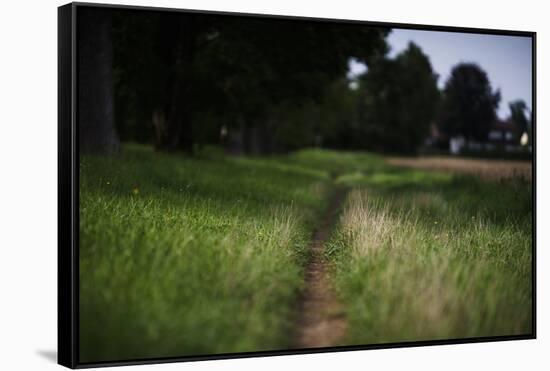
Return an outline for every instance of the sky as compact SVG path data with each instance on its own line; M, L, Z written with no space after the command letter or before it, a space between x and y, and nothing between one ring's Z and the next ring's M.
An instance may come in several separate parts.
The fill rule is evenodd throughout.
M407 48L409 42L411 41L418 45L429 58L434 70L439 76L438 85L442 89L450 74L452 67L461 62L474 62L487 72L493 90L500 89L502 98L498 110L499 117L504 118L509 116L508 102L518 99L523 99L531 110L532 104L532 48L531 39L527 37L460 33L451 32L393 29L387 40L390 47L389 57L393 58ZM350 65L350 73L354 75L366 71L366 66L353 61Z

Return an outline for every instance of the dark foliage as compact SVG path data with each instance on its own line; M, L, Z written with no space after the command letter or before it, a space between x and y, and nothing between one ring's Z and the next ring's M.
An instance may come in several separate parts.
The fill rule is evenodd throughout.
M511 119L519 128L522 133L530 130L531 123L526 114L527 108L526 103L522 100L517 100L509 103L509 107L511 112Z
M428 135L439 106L438 122L443 133L449 136L461 134L470 140L483 141L496 118L495 111L500 98L499 92L493 92L484 71L474 64L459 64L453 71L440 100L437 78L426 55L413 43L394 59L387 58L386 36L391 30L377 27L317 21L304 21L240 16L80 8L79 13L79 67L80 139L82 152L116 153L120 140L153 144L157 150L193 152L203 144L222 144L230 151L261 154L286 151L312 146L408 153L415 153ZM352 89L346 75L351 57L366 64L369 71L355 81L356 88ZM518 102L511 108L522 128L529 125Z
M469 63L461 63L453 68L451 75L445 86L443 93L443 100L440 112L440 129L449 136L462 135L469 141L476 141L483 142L487 140L489 130L497 118L496 113L500 99L500 92L492 90L487 74L478 65Z
M346 74L349 57L368 62L383 55L387 49L384 37L390 30L362 26L278 19L141 11L108 11L113 19L112 39L108 40L114 51L112 66L114 73L114 99L109 103L116 108L116 129L122 139L154 143L158 150L183 150L191 154L196 145L219 141L221 126L242 134L244 150L249 152L253 145L265 152L274 147L275 140L282 149L294 138L284 138L284 130L277 130L280 123L273 119L277 109L295 109L310 101L319 101L325 88ZM89 22L91 10L84 9L80 15L81 23ZM79 37L96 39L93 30L83 29ZM261 143L253 143L254 133L260 133ZM280 132L277 138L268 138L273 131ZM82 90L86 90L95 83L91 81ZM104 110L105 106L98 105L97 110Z
M437 86L437 76L433 71L428 57L422 53L421 49L411 42L407 49L392 60L388 59L380 59L375 62L361 81L360 118L366 148L379 151L413 153L428 135L430 126L433 122L439 98L439 92Z
M86 11L85 15L78 24L78 32L80 36L78 55L78 80L79 84L78 97L79 145L81 153L91 153L112 154L119 151L120 143L114 126L115 118L115 110L113 84L113 72L112 67L113 63L112 32L112 20L110 12L100 9L91 9Z

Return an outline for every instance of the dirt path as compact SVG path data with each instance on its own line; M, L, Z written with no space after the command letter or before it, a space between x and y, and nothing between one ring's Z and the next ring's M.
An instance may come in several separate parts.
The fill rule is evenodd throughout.
M340 189L335 191L330 200L329 205L315 231L310 245L311 257L306 268L305 287L299 307L300 311L297 326L297 334L295 340L295 348L306 348L325 347L338 345L345 334L347 326L342 307L339 303L331 286L329 278L328 265L324 258L325 244L336 221L337 214L346 194L346 190Z

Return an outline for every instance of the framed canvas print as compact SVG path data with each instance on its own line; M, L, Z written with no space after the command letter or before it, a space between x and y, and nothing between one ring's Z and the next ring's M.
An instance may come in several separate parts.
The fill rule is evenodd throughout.
M535 164L536 134L534 32L467 28L127 6L72 3L58 8L59 170L58 321L59 363L70 368L135 364L535 338Z

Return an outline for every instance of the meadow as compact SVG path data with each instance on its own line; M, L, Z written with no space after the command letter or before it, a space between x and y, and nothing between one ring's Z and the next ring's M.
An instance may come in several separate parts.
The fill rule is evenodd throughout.
M356 344L497 335L524 334L531 332L531 259L532 235L531 182L519 179L493 181L464 176L389 166L377 155L313 149L272 157L231 157L212 147L191 158L178 154L159 153L144 145L126 144L118 157L82 155L80 162L80 362L286 349L293 346L299 296L304 288L304 271L310 255L309 243L329 197L336 188L346 189L348 193L326 247L325 258L330 268L331 284L343 306L349 330L343 344Z
M352 188L344 207L337 227L327 248L327 253L334 266L333 273L335 284L346 307L350 331L345 344L367 344L528 334L532 332L532 195L530 182L522 179L487 181L478 178L387 167L371 175L342 176L339 181Z

